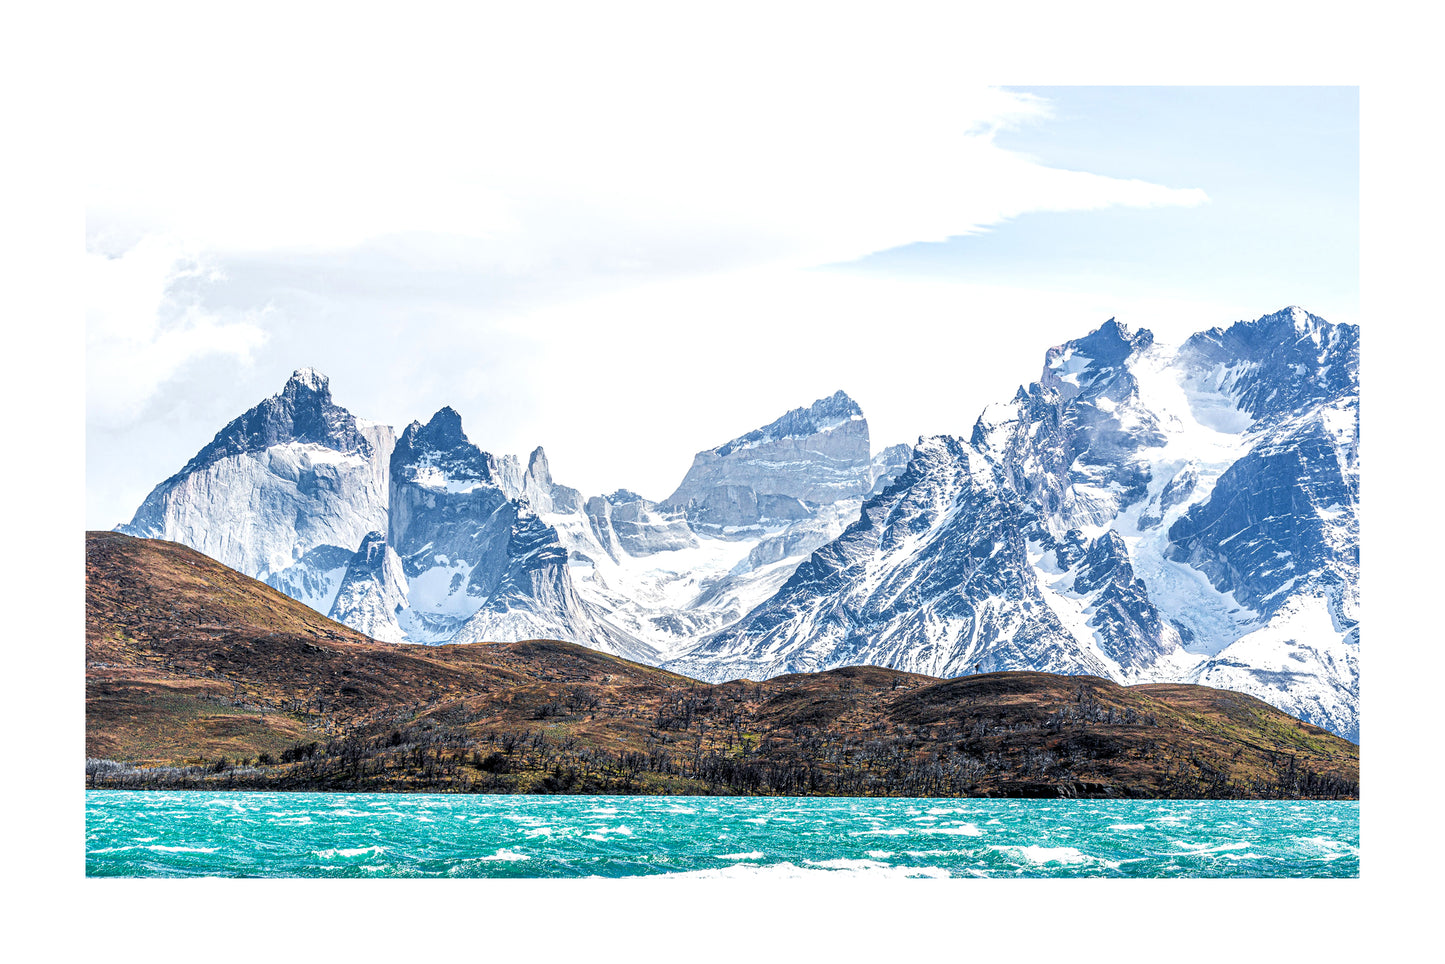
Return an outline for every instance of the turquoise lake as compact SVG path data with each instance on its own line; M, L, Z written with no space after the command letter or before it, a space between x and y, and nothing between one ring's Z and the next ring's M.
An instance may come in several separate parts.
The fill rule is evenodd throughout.
M833 798L516 796L86 791L86 873L95 877L628 877L632 876L739 877L857 874L890 877L1356 877L1360 874L1358 802L1073 801Z

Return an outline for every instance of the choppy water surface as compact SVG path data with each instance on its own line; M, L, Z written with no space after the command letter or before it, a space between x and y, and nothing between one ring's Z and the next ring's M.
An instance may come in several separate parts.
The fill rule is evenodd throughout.
M437 877L615 877L665 875L708 877L793 876L848 873L903 877L1355 877L1360 873L1357 802L1228 802L507 796L87 791L86 865L89 876Z

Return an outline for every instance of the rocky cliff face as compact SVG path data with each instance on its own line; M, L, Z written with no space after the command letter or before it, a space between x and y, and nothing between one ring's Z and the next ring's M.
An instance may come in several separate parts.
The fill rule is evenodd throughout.
M1246 417L1265 424L1302 413L1316 405L1358 393L1359 327L1333 324L1298 307L1290 307L1250 322L1238 322L1227 328L1217 327L1193 336L1181 347L1176 360L1187 384L1197 389L1216 391L1227 397L1238 417Z
M410 585L409 604L401 619L409 638L422 643L449 640L466 620L477 611L495 589L507 563L510 535L518 510L497 482L497 462L466 439L459 414L449 407L439 410L425 425L414 421L399 437L391 462L390 510L387 543L399 556Z
M693 526L719 530L801 519L809 515L809 507L862 496L872 485L868 427L859 406L841 390L828 398L789 412L768 425L712 449L699 452L679 488L661 505L665 509L682 511Z
M1248 693L1358 741L1359 653L1359 457L1358 328L1332 324L1296 307L1260 319L1195 335L1181 350L1181 361L1194 385L1215 385L1248 421L1249 450L1220 474L1209 492L1186 507L1168 528L1167 557L1204 575L1217 593L1240 604L1251 618L1237 638L1208 657L1191 675L1195 681Z
M481 450L465 436L459 414L449 407L438 411L426 425L414 421L401 435L392 458L388 543L399 557L408 588L396 616L406 640L417 642L508 641L562 635L602 650L641 659L656 656L650 647L607 623L573 589L567 551L555 530L540 519L538 511L581 510L576 491L553 485L544 451L536 448L523 471L517 459L499 459Z
M394 435L389 427L361 421L333 403L326 378L309 368L296 371L279 393L232 421L177 474L157 485L121 532L185 543L242 572L265 581L324 612L331 606L350 558L369 532L386 529L388 473Z

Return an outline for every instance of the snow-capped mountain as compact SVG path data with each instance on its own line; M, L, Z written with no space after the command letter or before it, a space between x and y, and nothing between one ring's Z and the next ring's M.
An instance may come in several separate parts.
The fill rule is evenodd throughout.
M841 392L699 455L673 497L659 505L625 490L584 499L577 490L555 483L542 447L525 460L485 452L465 435L460 414L448 406L396 436L389 429L360 421L332 403L325 378L308 369L296 372L281 393L236 420L181 471L157 488L123 531L189 544L380 640L415 644L560 637L649 663L735 621L773 593L810 552L834 538L855 518L866 493L877 490L906 466L910 448L895 445L871 457L867 424L855 402ZM298 481L295 462L311 471ZM364 465L364 490L354 477Z
M1358 329L1293 309L1200 333L1173 348L1111 320L1086 336L1047 350L1039 380L983 412L967 437L937 436L874 453L862 409L842 391L696 455L675 492L657 503L627 490L589 497L555 482L541 447L524 459L489 454L466 437L459 414L448 407L401 432L355 418L332 402L325 377L303 368L275 395L230 424L184 468L153 491L123 532L184 542L378 639L419 644L558 637L715 681L869 663L945 676L1004 668L1099 674L1122 682L1187 681L1244 691L1351 739L1358 739Z
M327 378L312 369L300 369L292 375L281 391L231 422L183 468L152 491L130 521L117 529L132 535L184 543L325 613L331 609L353 556L368 533L387 529L389 465L396 436L390 427L361 420L333 403Z
M829 504L863 495L872 484L868 426L859 406L841 391L806 408L793 409L772 423L712 449L699 452L679 487L661 506L683 511L692 526L724 531L804 518L809 514L807 504Z
M641 660L656 659L655 649L613 626L575 591L567 555L556 530L541 519L538 513L559 508L577 513L581 501L575 490L553 485L543 449L535 449L524 470L514 457L497 458L474 445L463 432L460 414L445 406L426 423L412 422L398 440L390 462L390 522L386 542L398 557L405 586L391 585L378 591L405 599L395 607L396 620L406 642L432 643L554 638L586 640L594 648ZM360 618L339 609L332 616L356 627Z
M1353 740L1358 737L1358 330L1293 309L1197 335L1175 350L1111 321L1089 335L1049 350L1039 381L981 415L970 438L920 439L908 468L893 484L865 504L858 522L800 566L772 599L670 660L669 667L713 680L868 663L947 676L982 668L1090 672L1129 682L1183 680L1246 691Z

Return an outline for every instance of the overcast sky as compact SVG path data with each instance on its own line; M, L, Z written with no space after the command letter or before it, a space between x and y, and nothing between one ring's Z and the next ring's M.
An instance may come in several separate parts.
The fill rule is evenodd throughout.
M395 51L393 70L370 69L387 36L338 32L327 72L273 38L265 70L254 70L245 43L168 52L97 92L89 128L98 147L87 169L87 527L105 529L129 518L151 487L178 469L228 421L280 388L293 369L310 365L329 375L335 399L357 415L402 426L452 404L474 443L499 454L545 445L557 480L592 494L626 487L658 500L674 489L696 453L842 388L864 407L876 448L934 433L967 434L982 407L1036 378L1046 349L1114 317L1174 342L1193 331L1299 304L1332 320L1358 322L1358 98L1353 88L998 88L966 83L946 60L843 49L811 58L808 72L758 38L670 55L591 43L583 27L530 48L438 35L427 51ZM187 71L203 71L207 83L176 84Z

